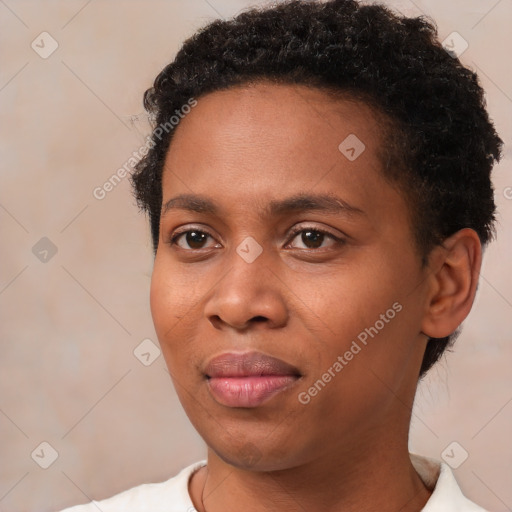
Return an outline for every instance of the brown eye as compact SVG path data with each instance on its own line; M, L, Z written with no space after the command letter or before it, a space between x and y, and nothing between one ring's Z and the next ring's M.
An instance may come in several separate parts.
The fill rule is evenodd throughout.
M177 245L181 248L187 250L195 250L204 248L204 244L211 235L207 232L196 229L192 229L178 233L172 237L169 243L172 245ZM183 238L185 244L189 246L188 247L181 245L178 241Z
M325 236L325 234L318 231L308 230L302 232L301 241L310 248L316 248L320 247ZM312 247L308 245L308 244L312 244Z
M298 235L301 235L300 240L304 247L296 247L302 249L317 249L322 247L322 243L324 242L326 238L330 238L334 243L330 246L343 243L343 240L324 230L314 227L302 227L295 230L292 234L293 237L292 240L298 238Z

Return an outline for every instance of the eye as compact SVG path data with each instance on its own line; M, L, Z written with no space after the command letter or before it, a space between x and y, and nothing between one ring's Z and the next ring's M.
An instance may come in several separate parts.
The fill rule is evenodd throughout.
M341 245L344 241L340 238L325 230L312 226L299 226L291 232L292 240L296 238L301 234L300 240L306 247L297 247L300 249L319 249L326 237L334 241L334 245Z
M202 249L206 248L202 244L209 238L207 237L214 238L209 233L203 230L195 229L190 229L179 232L173 234L168 242L170 246L175 245L185 250L193 250ZM188 245L188 248L183 246L179 242L181 238L184 243Z
M317 249L321 247L326 238L330 238L333 242L333 245L341 245L344 241L340 238L325 230L312 226L300 226L292 230L291 234L292 240L296 238L301 234L301 241L305 246L298 249ZM172 246L176 245L182 249L190 251L198 250L208 248L204 245L208 238L214 239L212 235L202 229L189 229L173 233L167 243Z

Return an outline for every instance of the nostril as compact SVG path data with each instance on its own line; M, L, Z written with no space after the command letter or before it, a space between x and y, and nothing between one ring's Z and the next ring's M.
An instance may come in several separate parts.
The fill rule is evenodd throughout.
M266 318L262 316L257 316L253 318L253 321L261 322L262 321L266 321Z

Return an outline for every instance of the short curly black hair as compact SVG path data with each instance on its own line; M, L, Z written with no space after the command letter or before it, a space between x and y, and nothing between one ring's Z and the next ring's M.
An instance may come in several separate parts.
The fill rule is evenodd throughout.
M254 7L227 21L215 20L186 40L172 62L159 73L152 87L145 91L143 104L153 123L149 153L136 164L130 179L139 208L149 214L154 253L158 250L162 198L162 172L166 156L174 131L160 129L193 98L215 91L265 80L277 83L305 85L348 95L371 106L385 119L386 152L381 151L382 171L386 179L402 189L409 206L415 243L425 266L431 249L462 228L469 227L477 231L483 247L494 237L495 205L490 173L495 161L500 161L502 142L487 114L483 91L474 72L464 67L456 56L447 52L437 38L437 28L434 21L426 17L410 18L396 14L383 5L363 5L354 0L335 0L319 2L293 0L266 7ZM420 370L420 379L452 344L459 331L447 337L429 339Z

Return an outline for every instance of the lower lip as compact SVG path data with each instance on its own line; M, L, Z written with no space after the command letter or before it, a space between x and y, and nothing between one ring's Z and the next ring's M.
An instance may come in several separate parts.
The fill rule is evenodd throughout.
M298 380L298 377L289 375L267 375L265 376L231 377L214 377L208 379L208 387L215 400L220 404L231 407L242 407L251 408L256 407L265 402L278 393L285 390Z

